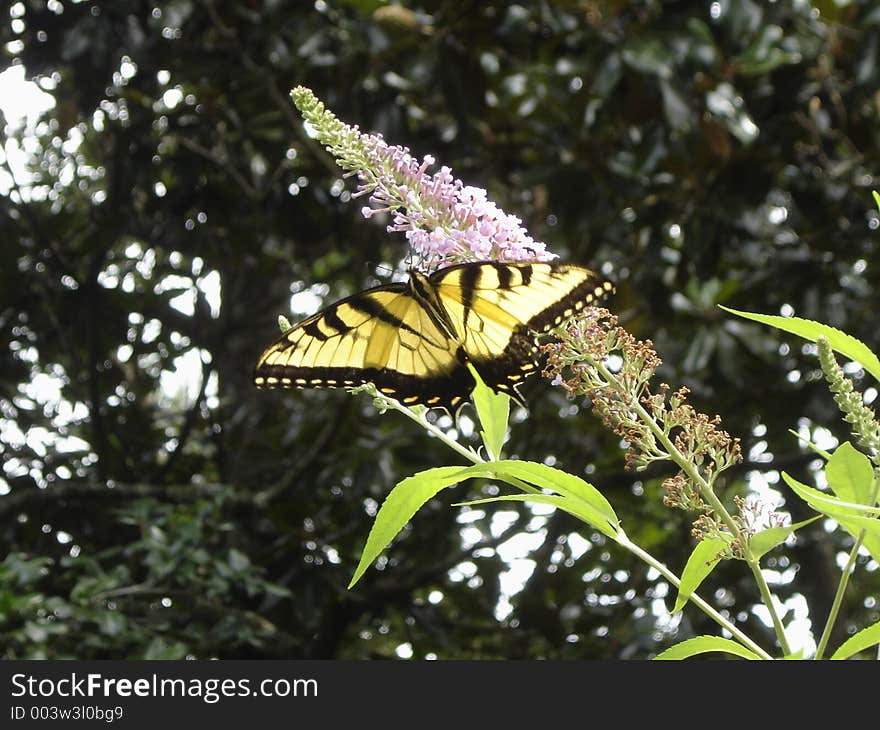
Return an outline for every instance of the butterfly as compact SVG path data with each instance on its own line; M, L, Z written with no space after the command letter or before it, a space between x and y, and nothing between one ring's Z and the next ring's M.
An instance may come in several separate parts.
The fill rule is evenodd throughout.
M536 333L545 333L575 313L613 293L614 285L590 269L558 262L538 263L473 262L450 266L427 275L412 269L409 281L378 286L344 298L289 329L261 355L254 370L254 383L261 388L352 387L372 382L379 392L410 406L419 405L455 412L475 386L467 366L469 362L488 386L523 403L516 386L538 368Z

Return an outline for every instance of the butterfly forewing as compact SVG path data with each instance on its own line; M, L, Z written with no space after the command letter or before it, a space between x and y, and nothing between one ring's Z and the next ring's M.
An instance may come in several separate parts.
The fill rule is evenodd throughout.
M404 284L394 284L365 291L336 303L287 331L260 357L255 370L255 384L267 388L318 387L344 387L373 383L382 392L406 403L452 408L469 392L472 382L462 363L459 344L441 331L426 311L423 302L413 296Z

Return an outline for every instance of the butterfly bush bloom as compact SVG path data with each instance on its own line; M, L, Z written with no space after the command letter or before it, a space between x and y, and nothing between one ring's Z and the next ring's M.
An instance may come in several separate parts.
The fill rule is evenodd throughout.
M535 241L527 232L518 217L505 213L489 200L485 190L464 184L453 176L450 167L442 166L434 173L427 172L436 163L433 157L425 155L420 162L412 156L407 148L386 143L381 135L361 133L358 128L341 122L307 88L297 87L290 94L316 138L335 156L337 163L350 174L356 174L359 182L357 195L368 195L371 205L361 208L365 218L384 212L392 217L388 232L403 232L414 252L428 263L447 264L478 260L519 261L544 261L556 258L542 242Z
M626 442L626 467L639 472L654 462L672 461L680 467L679 473L663 480L664 502L667 506L698 514L693 521L693 535L699 539L719 537L725 541L725 557L742 557L749 554L748 540L756 531L780 525L783 518L769 505L753 500L733 499L737 510L731 515L714 492L721 483L719 475L742 460L740 442L722 429L720 419L698 411L688 403L688 389L681 388L673 392L665 383L653 391L649 384L661 362L650 340L639 341L618 324L617 318L605 309L591 307L553 332L559 339L541 347L548 359L543 374L575 396L588 396L604 425Z

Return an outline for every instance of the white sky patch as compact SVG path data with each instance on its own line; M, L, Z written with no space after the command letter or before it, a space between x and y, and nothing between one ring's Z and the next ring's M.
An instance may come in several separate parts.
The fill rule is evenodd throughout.
M213 270L197 279L196 284L205 297L209 305L212 318L219 318L222 299L222 293L221 278L218 271Z
M210 355L206 351L194 348L173 360L173 370L163 370L160 376L160 389L164 397L171 402L164 405L177 404L178 407L189 408L195 403L200 391L203 375L203 361L210 362Z
M784 498L781 492L771 485L779 483L780 476L778 471L762 472L754 470L746 473L746 481L749 486L750 490L758 500L767 505L767 508L776 509L784 504Z
M581 535L577 533L569 533L567 537L567 544L573 560L576 560L592 548L592 543Z
M25 80L25 68L20 64L11 67L0 73L0 109L4 117L6 134L12 134L23 130L33 132L44 113L55 106L54 98L40 88L38 84ZM31 134L25 136L21 145L16 139L8 139L5 145L0 151L0 162L6 162L15 178L14 182L21 189L24 196L32 195L33 191L28 187L35 177L27 171L28 164L32 159L38 145L36 137ZM9 195L13 187L13 181L6 169L0 169L0 195Z
M515 535L497 547L497 553L502 560L509 565L509 569L499 574L500 596L495 608L495 616L497 620L504 620L514 610L510 600L522 590L536 568L536 561L526 557L539 548L544 542L546 538L546 530L540 530L533 533L522 532Z
M290 298L290 311L295 316L307 317L317 312L322 305L326 296L329 292L329 286L325 284L316 284L304 289L300 289L302 282L298 282L292 286L293 292Z
M464 508L460 511L456 517L456 521L460 524L466 524L483 519L486 515L485 510Z
M463 549L468 550L479 544L483 539L483 533L479 528L467 525L461 528L459 532Z
M31 128L35 126L42 114L55 107L54 97L42 90L38 84L25 79L25 67L19 64L11 67L0 73L0 109L3 113L7 124L14 129Z
M212 270L204 275L194 278L188 275L170 274L163 277L155 286L154 291L159 294L179 290L181 292L169 300L169 305L187 316L194 316L198 292L202 293L209 306L212 318L219 318L222 301L222 291L221 278L217 270Z
M170 274L165 276L155 285L154 290L156 293L161 294L178 290L181 292L169 300L169 305L173 308L188 316L193 316L195 311L196 295L196 290L195 283L191 277L184 275Z
M492 537L497 538L518 519L518 513L514 511L502 509L492 514L490 525L490 530Z
M162 104L166 110L172 110L180 104L184 96L182 90L176 87L167 90L163 93L162 100Z

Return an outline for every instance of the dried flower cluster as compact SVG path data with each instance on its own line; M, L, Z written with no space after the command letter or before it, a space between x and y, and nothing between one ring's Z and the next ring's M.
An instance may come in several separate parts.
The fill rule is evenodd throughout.
M649 341L639 341L617 324L617 318L604 309L591 308L553 333L560 339L542 347L548 359L544 374L572 394L590 397L594 411L606 426L627 442L626 462L629 469L643 470L653 461L671 460L682 466L682 471L664 482L666 505L700 514L694 524L694 534L699 538L724 532L724 524L706 498L706 493L696 481L711 489L720 473L742 459L740 442L721 428L720 418L700 413L686 402L688 391L685 387L671 393L669 386L662 384L656 394L651 392L649 383L661 361ZM744 525L751 524L745 515L738 519Z
M407 147L386 144L381 135L361 133L358 128L341 122L306 88L298 87L292 91L292 98L318 140L333 154L341 168L359 177L358 195L369 195L371 204L361 209L366 218L383 212L393 217L388 232L403 232L415 254L421 257L428 267L476 260L517 261L543 261L555 258L542 242L535 241L521 224L520 219L503 211L488 199L484 189L464 185L445 165L432 175L427 171L436 161L428 154L420 161L411 156Z

